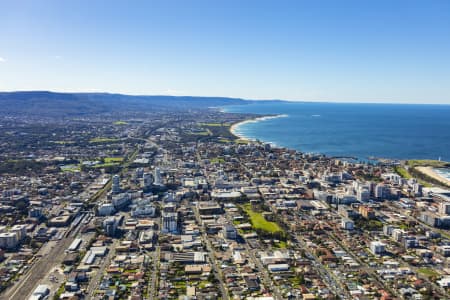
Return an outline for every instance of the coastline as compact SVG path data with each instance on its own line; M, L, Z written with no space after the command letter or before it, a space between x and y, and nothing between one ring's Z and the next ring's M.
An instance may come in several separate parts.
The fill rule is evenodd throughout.
M228 130L234 136L244 143L258 141L256 137L247 136L239 130L239 126L251 123L256 123L272 119L286 117L290 116L286 114L278 114L276 115L262 115L249 118L235 123L230 126ZM429 178L430 181L426 181L435 187L440 186L450 188L450 178L448 178L442 174L435 168L429 166L424 165L420 166L416 166L415 169ZM375 163L391 163L399 160L398 159L380 158L376 158ZM366 164L369 161L353 157L350 158ZM271 144L278 149L280 146L270 142L266 141L262 141L260 142ZM324 155L329 158L333 158L332 156ZM435 182L431 181L433 178ZM223 112L228 113L224 110Z
M437 172L431 167L421 166L417 167L416 166L416 170L438 181L447 186L450 186L450 180L444 177Z
M256 123L264 121L279 118L289 117L285 114L279 114L277 115L262 116L249 119L238 122L231 125L229 130L231 134L232 134L238 138L245 141L250 141L255 139L253 139L245 136L237 132L237 129L241 126L245 124L252 123Z

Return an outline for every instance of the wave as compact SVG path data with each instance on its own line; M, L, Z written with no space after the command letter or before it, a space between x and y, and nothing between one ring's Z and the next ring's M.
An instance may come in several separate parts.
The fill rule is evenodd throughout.
M257 123L273 119L282 118L288 117L290 115L284 114L278 114L280 115L258 117L253 119L246 120L232 125L230 129L230 132L241 139L245 140L249 140L256 141L257 139L253 137L247 136L244 135L242 131L243 130L238 129L243 125L251 123ZM272 143L270 144L274 144L276 143Z

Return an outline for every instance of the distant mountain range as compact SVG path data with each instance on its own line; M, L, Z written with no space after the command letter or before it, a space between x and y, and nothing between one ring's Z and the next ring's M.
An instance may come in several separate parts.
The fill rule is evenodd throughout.
M61 93L45 91L20 91L18 92L0 92L0 113L4 115L27 114L50 116L58 115L58 116L99 114L104 113L124 112L177 109L186 109L193 108L197 109L229 105L235 105L248 104L254 101L235 98L217 97L172 96L138 96L118 94L100 93Z

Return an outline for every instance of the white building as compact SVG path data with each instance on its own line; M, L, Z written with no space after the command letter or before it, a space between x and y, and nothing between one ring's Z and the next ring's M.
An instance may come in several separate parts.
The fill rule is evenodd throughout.
M130 202L131 198L130 194L126 193L120 193L122 194L114 195L113 195L112 199L112 203L116 209L119 209L124 207Z
M383 225L383 233L387 236L391 236L393 231L396 228L392 225L387 224Z
M161 171L159 167L156 167L154 171L154 185L158 185L161 186L163 185L163 180L161 175Z
M370 249L372 253L376 255L380 255L384 253L385 251L386 244L383 243L379 241L372 241L370 244Z
M112 193L116 194L120 193L120 176L116 174L116 175L113 176L112 181Z
M7 249L12 249L17 247L19 241L18 238L17 234L13 232L3 232L5 233L0 233L0 248Z
M270 273L271 272L281 272L288 271L289 269L289 264L269 264L267 267Z
M175 212L163 212L162 219L162 232L165 233L177 233L178 231L178 214Z
M48 286L46 285L38 285L29 299L45 299L45 298L50 292L50 290Z
M357 200L361 202L366 202L370 200L370 188L366 186L360 186L357 190Z
M237 237L237 232L236 228L232 225L224 225L222 231L223 229L223 237L227 239L236 239Z
M154 217L156 214L156 209L154 205L152 204L146 204L142 205L138 205L132 209L131 213L132 217L144 217L142 216Z
M26 237L27 233L27 226L23 224L17 224L19 225L14 225L10 230L10 232L14 233L17 235L18 241L20 241L24 239Z
M98 215L101 216L109 216L115 213L115 209L113 204L111 203L102 203L98 208Z
M386 198L388 189L384 184L377 184L375 188L374 193L375 197L380 199L385 198Z
M393 239L397 242L401 242L405 234L405 231L401 229L397 228L392 230L392 235Z
M353 230L354 228L354 222L352 220L348 219L344 219L346 218L342 219L341 224L341 228L345 230Z
M103 221L103 227L105 231L105 234L109 236L113 236L115 235L119 224L118 223L118 219L117 219L114 217L109 217Z
M382 174L381 177L386 180L386 179L390 181L391 183L396 184L401 184L402 177L400 175L393 173L384 173L386 174Z

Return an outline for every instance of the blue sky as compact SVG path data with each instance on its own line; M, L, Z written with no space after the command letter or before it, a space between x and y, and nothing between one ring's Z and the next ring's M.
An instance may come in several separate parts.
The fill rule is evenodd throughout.
M240 97L254 99L279 99L317 101L434 103L450 103L450 1L427 0L325 1L318 0L304 1L168 1L59 1L36 0L32 1L0 0L0 90L102 91L135 94L159 94Z

